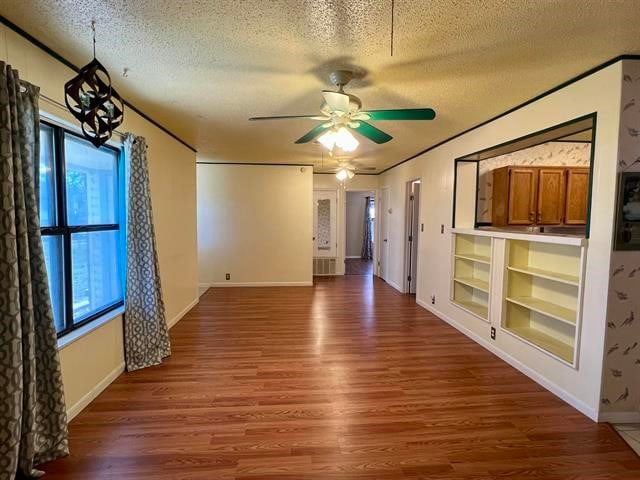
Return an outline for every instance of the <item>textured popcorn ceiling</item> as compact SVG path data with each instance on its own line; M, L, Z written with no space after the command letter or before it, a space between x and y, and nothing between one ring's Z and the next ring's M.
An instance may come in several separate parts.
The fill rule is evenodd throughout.
M98 57L111 73L121 95L198 149L201 158L217 161L315 163L320 167L321 155L319 145L296 145L292 143L314 125L313 121L247 122L251 116L317 113L320 102L320 90L331 87L326 76L333 67L356 66L367 75L347 89L361 98L366 109L433 107L439 114L433 122L376 122L378 126L396 138L381 147L363 139L356 157L361 164L384 168L495 115L619 54L640 52L640 0L396 0L394 57L390 56L390 0L253 0L187 1L169 0L104 1L2 0L0 14L76 64L81 66L91 60L90 20L97 20ZM131 70L127 79L119 75L125 67Z

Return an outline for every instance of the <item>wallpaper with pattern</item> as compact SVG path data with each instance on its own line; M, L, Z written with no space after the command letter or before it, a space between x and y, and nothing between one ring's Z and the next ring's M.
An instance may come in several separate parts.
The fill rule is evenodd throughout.
M484 160L479 163L478 222L491 222L493 170L508 165L565 166L589 166L590 160L591 144L576 142L550 142L507 154Z
M640 412L640 251L613 251L612 255L607 316L607 328L606 332L601 399L601 412ZM618 172L640 172L640 61L624 61L623 66L622 106L618 163Z

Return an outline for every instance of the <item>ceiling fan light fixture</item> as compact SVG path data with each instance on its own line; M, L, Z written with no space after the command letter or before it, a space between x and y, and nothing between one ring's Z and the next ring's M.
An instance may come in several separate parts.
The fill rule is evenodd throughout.
M344 127L340 127L335 135L335 144L342 150L346 152L351 152L355 150L359 145L358 140Z
M336 133L333 129L329 130L318 138L318 140L327 150L332 151L336 143Z

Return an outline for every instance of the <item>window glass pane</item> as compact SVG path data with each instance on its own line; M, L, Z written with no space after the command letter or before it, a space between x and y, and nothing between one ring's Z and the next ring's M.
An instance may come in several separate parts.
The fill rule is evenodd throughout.
M49 288L56 329L58 332L64 329L64 290L62 236L46 235L42 237L42 241L47 272Z
M71 135L65 135L65 156L66 178L67 216L69 225L82 225L113 224L117 223L116 207L117 203L117 163L118 153L110 149L104 147L97 149L89 142Z
M39 174L40 196L39 202L40 214L40 222L41 226L54 226L57 224L56 207L56 198L54 160L54 142L53 129L47 125L41 124L40 133L40 155Z
M100 231L98 232L86 232L73 234L71 242L73 309L73 315L74 323L122 299L122 289L118 258L119 231Z

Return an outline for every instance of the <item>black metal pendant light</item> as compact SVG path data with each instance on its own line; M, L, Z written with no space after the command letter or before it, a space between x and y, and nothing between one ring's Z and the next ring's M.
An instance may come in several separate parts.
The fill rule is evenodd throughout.
M111 84L110 76L107 71L96 58L95 51L95 22L92 22L93 42L93 60L82 68L77 76L73 78L65 84L65 102L69 110L78 121L80 121L83 134L94 146L99 147L110 139L114 130L123 123L124 109L123 101Z

